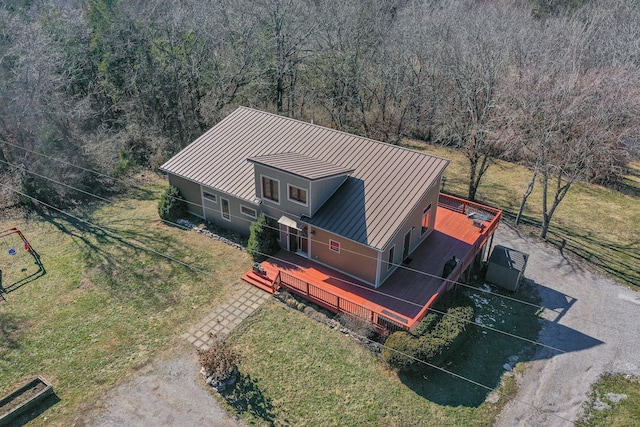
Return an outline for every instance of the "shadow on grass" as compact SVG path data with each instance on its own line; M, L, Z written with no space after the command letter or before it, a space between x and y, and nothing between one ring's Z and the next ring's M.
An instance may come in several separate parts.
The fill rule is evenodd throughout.
M448 373L431 367L421 374L400 373L399 377L404 383L418 394L439 405L477 407L485 401L490 392L500 386L502 376L519 362L548 359L563 353L584 350L603 343L599 340L557 323L576 302L574 298L525 279L516 293L492 288L491 293L505 295L532 303L527 305L491 294L479 288L468 288L463 290L475 303L475 323L467 327L467 338L451 359L440 367ZM540 305L544 306L545 318L539 317ZM544 303L539 297L544 293ZM548 347L533 343L540 342Z
M107 284L115 298L130 300L133 296L139 303L165 306L174 303L170 288L175 286L169 278L173 273L157 275L152 263L146 258L163 255L168 258L178 259L178 263L171 264L172 270L184 268L185 264L179 261L179 255L170 256L167 252L175 250L176 246L171 238L141 227L130 230L121 230L110 227L94 225L77 219L53 215L49 215L42 218L61 232L70 236L84 254L89 266L100 273L100 280Z
M3 353L7 350L16 349L20 347L17 339L17 335L20 329L20 320L14 315L10 313L0 313L0 361L3 357Z
M275 419L275 415L273 412L273 405L270 399L263 394L259 387L258 382L249 375L240 374L237 382L235 386L231 391L224 393L223 397L225 398L229 405L233 407L239 414L248 413L254 417L263 420L273 427Z
M640 271L637 267L640 263L640 241L631 242L627 244L622 244L607 240L601 236L595 237L587 233L582 233L556 223L552 223L547 236L547 242L557 247L563 255L568 252L585 261L621 281L633 286L640 286ZM521 219L521 224L541 229L541 221L524 215ZM515 219L514 212L503 211L503 215L511 219Z

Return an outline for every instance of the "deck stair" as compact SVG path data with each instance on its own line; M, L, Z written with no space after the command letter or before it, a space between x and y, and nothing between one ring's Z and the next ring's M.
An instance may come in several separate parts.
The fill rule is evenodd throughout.
M260 274L252 270L249 271L242 276L242 279L251 284L272 294L274 293L274 289L273 282L280 271L276 268L271 267L268 263L261 264L266 274Z

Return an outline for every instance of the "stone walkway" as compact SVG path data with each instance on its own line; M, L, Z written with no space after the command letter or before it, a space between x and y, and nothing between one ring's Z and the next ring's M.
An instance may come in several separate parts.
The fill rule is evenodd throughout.
M205 350L209 349L209 333L221 336L226 336L252 314L270 298L270 294L254 286L248 284L243 281L238 281L232 286L236 293L221 304L194 326L189 329L187 333L180 336L198 349Z

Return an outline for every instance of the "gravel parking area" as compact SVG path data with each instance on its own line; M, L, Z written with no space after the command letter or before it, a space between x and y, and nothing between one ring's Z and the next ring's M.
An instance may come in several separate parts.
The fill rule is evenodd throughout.
M623 286L604 276L593 271L581 263L564 256L559 250L534 239L522 237L514 230L503 224L496 233L495 243L531 254L524 275L537 284L542 301L545 322L539 338L540 342L565 351L561 353L542 347L531 361L527 363L524 375L518 379L519 391L515 399L508 403L495 424L500 427L525 426L571 426L582 414L582 404L585 400L592 384L604 373L624 373L640 375L640 343L637 332L638 322L640 318L640 293Z

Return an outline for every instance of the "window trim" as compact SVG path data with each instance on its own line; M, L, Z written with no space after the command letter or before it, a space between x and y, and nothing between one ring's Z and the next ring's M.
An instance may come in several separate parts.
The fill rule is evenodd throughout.
M267 175L261 174L260 177L260 182L261 198L275 204L280 205L280 190L281 186L280 184L280 180L271 177ZM270 180L273 181L277 182L278 189L277 190L277 200L272 199L265 196L264 191L265 187L264 184L264 180L265 178Z
M421 219L421 236L422 236L430 230L429 224L430 222L431 210L432 204L430 203L423 211L423 213ZM424 222L425 218L428 214L429 220L428 224L427 222L427 227L424 227Z
M220 199L221 201L220 207L221 217L225 220L231 222L230 204L229 200L221 197ZM229 216L227 217L225 216L224 209L224 202L226 202L228 210L227 215Z
M244 215L253 219L257 219L257 210L253 208L246 205L240 204L240 212ZM255 213L252 215L247 213L242 209L245 209L253 211Z
M202 198L206 200L213 203L218 203L217 199L218 199L217 195L210 192L204 191L202 191Z
M329 242L329 248L331 251L339 254L340 252L340 246L341 246L339 241L336 241L332 239L330 239Z
M387 262L387 271L391 270L395 265L394 266L395 250L395 245L393 245L389 250Z
M287 183L287 197L288 201L304 206L308 206L308 201L309 201L308 197L309 193L307 189L296 186L289 183ZM305 192L305 196L306 202L303 202L299 200L295 199L291 197L291 189L293 188L299 191L303 191Z

